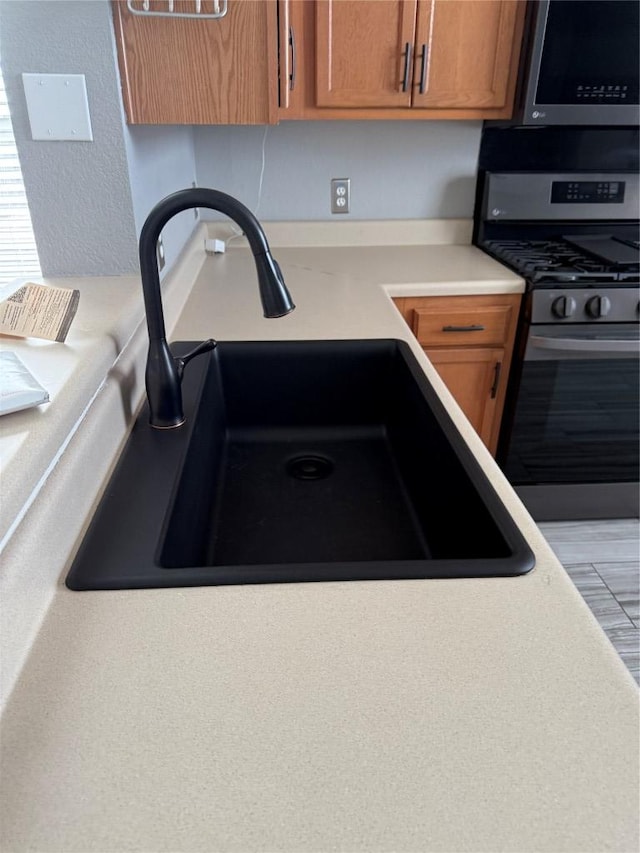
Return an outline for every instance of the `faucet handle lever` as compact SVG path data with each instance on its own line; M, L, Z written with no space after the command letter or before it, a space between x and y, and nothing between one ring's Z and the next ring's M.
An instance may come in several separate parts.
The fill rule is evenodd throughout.
M197 356L202 354L215 348L217 344L215 340L212 339L208 339L197 346L184 356L175 357L175 360L179 378L181 379L186 365L190 361Z

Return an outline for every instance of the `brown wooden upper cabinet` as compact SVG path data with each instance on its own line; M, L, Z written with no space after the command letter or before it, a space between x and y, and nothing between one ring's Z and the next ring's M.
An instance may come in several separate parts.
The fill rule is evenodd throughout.
M133 14L128 8L125 0L113 0L116 37L126 114L130 124L270 124L278 121L277 0L229 0L226 16L218 19ZM172 6L174 13L206 13L213 10L215 0L149 0L146 11L165 12ZM143 9L142 0L134 0L133 7Z
M321 107L407 107L411 106L413 67L411 59L415 39L417 0L379 0L364 3L360 0L320 0L316 4L316 104Z
M521 0L315 0L281 0L281 70L286 69L284 93L281 81L281 118L508 118L512 112L526 3Z

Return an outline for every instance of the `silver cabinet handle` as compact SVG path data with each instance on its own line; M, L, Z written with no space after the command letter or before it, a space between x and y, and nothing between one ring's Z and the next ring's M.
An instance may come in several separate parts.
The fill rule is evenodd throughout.
M535 347L548 350L602 353L611 352L628 353L632 354L640 352L640 340L624 340L606 339L588 340L576 338L557 338L531 335L528 342Z

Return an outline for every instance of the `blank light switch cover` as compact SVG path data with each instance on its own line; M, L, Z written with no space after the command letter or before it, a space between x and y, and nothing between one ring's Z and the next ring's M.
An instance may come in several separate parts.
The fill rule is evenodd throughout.
M22 75L29 120L33 140L48 140L93 141L92 130L84 74L45 74L23 73Z

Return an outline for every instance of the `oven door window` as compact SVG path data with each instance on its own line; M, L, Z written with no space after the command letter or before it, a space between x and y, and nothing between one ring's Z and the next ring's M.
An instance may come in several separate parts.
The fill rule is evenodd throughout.
M637 327L600 327L595 341L593 331L578 332L555 326L531 329L510 426L505 425L503 469L513 485L531 485L547 483L637 482L639 477L639 371Z

